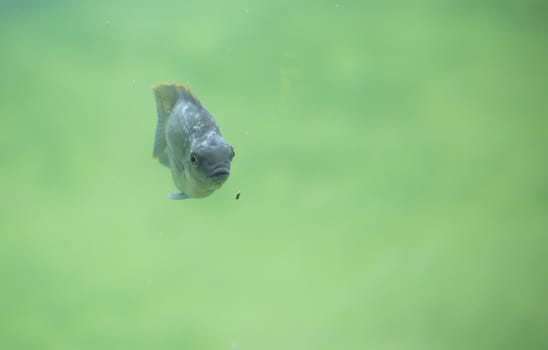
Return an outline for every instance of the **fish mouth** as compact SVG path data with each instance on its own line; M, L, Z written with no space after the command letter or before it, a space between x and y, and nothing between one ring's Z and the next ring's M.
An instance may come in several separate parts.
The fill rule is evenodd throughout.
M213 178L224 178L228 177L230 173L228 168L218 168L209 174L208 177Z

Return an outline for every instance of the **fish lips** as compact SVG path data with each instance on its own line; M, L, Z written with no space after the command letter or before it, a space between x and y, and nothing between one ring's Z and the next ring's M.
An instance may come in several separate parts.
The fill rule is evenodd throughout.
M210 178L219 181L223 181L227 179L230 174L230 172L229 168L227 168L221 167L223 168L218 168L211 172L208 176Z

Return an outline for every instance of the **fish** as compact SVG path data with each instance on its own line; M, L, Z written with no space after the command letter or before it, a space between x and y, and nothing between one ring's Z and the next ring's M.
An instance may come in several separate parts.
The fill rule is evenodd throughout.
M169 168L171 172L173 183L180 192L176 193L169 193L169 198L176 200L191 198L203 198L209 196L226 182L230 174L232 160L235 155L234 148L224 139L214 118L191 92L186 85L174 83L172 84L158 84L153 89L156 105L158 118L153 149L153 158L158 160L160 164Z

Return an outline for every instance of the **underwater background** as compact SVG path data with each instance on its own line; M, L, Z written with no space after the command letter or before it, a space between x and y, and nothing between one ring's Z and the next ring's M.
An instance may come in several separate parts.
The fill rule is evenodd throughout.
M240 1L0 1L0 8L0 349L9 349L485 349L548 349L548 30L546 1ZM168 170L151 158L157 116L151 87L161 81L186 83L216 119L226 139L237 150L229 180L221 189L206 199L171 201L166 195L175 189Z

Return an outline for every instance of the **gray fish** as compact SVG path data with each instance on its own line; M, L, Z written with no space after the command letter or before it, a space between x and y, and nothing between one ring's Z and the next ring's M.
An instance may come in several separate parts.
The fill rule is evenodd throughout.
M179 84L160 84L153 88L157 106L158 120L153 153L153 157L158 159L161 164L170 168L174 184L182 192L174 194L170 193L169 198L174 199L199 198L208 196L220 187L228 178L234 153L233 147L225 141L213 117L201 104L185 85Z

